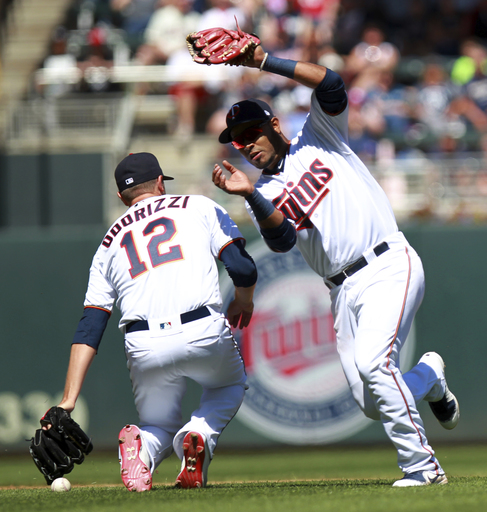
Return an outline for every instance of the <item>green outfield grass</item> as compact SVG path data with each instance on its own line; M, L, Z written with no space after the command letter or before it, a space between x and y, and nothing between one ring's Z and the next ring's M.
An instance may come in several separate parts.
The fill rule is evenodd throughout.
M382 512L399 511L484 512L487 508L487 445L445 446L436 447L437 454L451 482L447 485L393 490L391 483L401 477L395 461L395 451L389 446L354 448L281 449L277 451L217 452L210 468L208 488L198 490L178 490L172 486L179 469L179 462L174 456L161 464L154 478L153 491L145 493L130 493L121 485L117 453L93 453L68 476L74 488L68 493L53 493L28 456L0 456L0 511L15 512L50 510L77 512L86 511L107 512L159 511L178 512L193 510L197 512L326 511L350 512L361 511Z

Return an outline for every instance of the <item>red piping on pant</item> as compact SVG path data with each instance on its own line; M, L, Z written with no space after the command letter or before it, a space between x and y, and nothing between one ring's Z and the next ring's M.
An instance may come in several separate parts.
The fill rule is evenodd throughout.
M408 272L407 284L402 307L401 312L399 319L393 339L391 343L389 352L387 356L387 362L386 367L390 372L395 382L397 387L400 392L406 406L411 422L415 429L419 437L421 445L426 451L430 453L432 458L431 460L435 465L435 471L438 473L439 468L436 462L434 462L434 457L433 453L424 446L422 437L420 432L414 421L406 399L394 373L389 369L390 359L390 355L397 337L397 335L400 323L403 316L408 293L409 286L411 274L411 259L406 246L405 250L408 260L409 269Z

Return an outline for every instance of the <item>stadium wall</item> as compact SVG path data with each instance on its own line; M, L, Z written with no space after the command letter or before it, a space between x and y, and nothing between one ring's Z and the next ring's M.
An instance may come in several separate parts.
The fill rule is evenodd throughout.
M0 300L0 318L2 326L0 388L0 442L3 451L27 451L26 439L32 437L41 415L58 400L63 388L71 340L80 317L91 259L105 231L101 226L66 228L19 228L5 231L0 236L1 259L3 266ZM415 225L402 229L422 258L426 274L426 295L415 322L415 337L412 361L416 361L424 352L432 350L440 352L447 364L448 382L460 401L462 418L458 428L451 432L445 431L437 423L426 404L420 405L430 441L486 441L487 399L482 392L487 349L485 340L487 272L485 268L485 255L487 251L487 226L447 226ZM98 354L87 377L75 418L87 427L97 448L116 448L118 431L126 423L137 422L125 360L122 335L117 329L118 313L113 313ZM268 435L265 427L253 428L248 416L243 422L237 415L221 437L221 447L275 446L285 439L287 443L302 444L306 437L295 430L290 439ZM370 422L342 437L331 436L318 442L361 443L384 442L386 438L380 424ZM190 383L184 405L185 417L198 405L199 387ZM243 232L251 242L256 238L253 228L249 227ZM292 308L300 307L295 295L290 294L287 298ZM253 255L262 250L257 240L249 245ZM265 270L265 259L257 263ZM323 286L323 296L327 296L327 289ZM317 289L321 295L321 281Z

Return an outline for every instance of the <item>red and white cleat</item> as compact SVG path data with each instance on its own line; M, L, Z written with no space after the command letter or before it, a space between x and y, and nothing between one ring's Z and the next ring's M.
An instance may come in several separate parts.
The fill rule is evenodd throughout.
M120 431L119 438L119 453L121 468L121 477L124 484L129 491L143 491L150 490L152 486L152 474L151 474L148 454L142 445L141 433L138 427L134 425L127 425Z
M200 488L206 486L207 475L207 471L209 463L209 456L206 452L205 442L203 436L196 432L190 432L184 437L183 444L183 457L181 471L176 480L176 487L183 488Z

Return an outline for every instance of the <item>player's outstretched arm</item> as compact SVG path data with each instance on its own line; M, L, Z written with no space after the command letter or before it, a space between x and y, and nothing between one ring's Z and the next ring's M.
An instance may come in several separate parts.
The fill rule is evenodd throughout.
M82 344L72 344L71 351L63 397L58 406L69 412L73 411L75 407L76 401L80 393L85 378L89 368L96 354L96 349L88 345Z
M90 306L86 306L84 310L73 339L63 398L59 406L70 412L74 409L76 401L79 395L84 379L97 351L110 316L111 312L100 307Z
M337 115L344 111L348 102L345 85L341 76L335 72L324 67L313 63L278 58L265 53L263 59L260 50L256 58L261 59L259 67L261 71L269 72L290 78L305 86L315 90L317 100L324 112L330 115ZM257 49L264 51L261 47L258 47Z
M243 66L248 67L259 68L260 70L277 74L290 78L303 85L315 89L322 81L327 73L327 68L316 64L302 61L295 61L287 59L283 59L272 56L265 51L262 46L258 46L253 54L253 58L248 60Z

